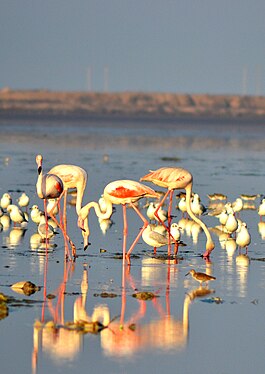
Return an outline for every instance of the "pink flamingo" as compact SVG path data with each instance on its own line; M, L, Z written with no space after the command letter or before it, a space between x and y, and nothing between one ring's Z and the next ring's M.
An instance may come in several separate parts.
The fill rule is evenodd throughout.
M166 228L170 235L170 230L171 214L173 194L175 189L186 189L186 197L187 211L190 216L193 220L199 224L205 233L207 239L206 246L206 251L203 256L207 259L214 248L214 244L211 237L210 233L207 227L199 218L195 216L191 209L191 201L193 178L192 174L188 171L182 168L166 167L161 168L151 172L146 175L140 178L140 181L148 181L153 183L159 186L164 187L168 189L165 195L158 206L154 214L155 214L158 219ZM159 209L163 204L169 194L170 198L168 213L168 227L160 220L157 213ZM170 256L170 244L168 247L168 253Z
M63 181L64 191L64 225L67 232L66 206L67 202L67 197L68 189L72 189L76 188L77 192L76 203L76 211L77 215L78 215L82 205L82 201L87 181L87 172L82 168L75 165L61 164L53 167L49 170L48 174L52 174L56 175ZM84 246L88 247L87 236L82 233L84 238Z
M143 230L147 227L148 223L147 219L143 216L137 207L133 203L144 197L149 197L158 198L159 195L152 189L138 182L130 180L119 180L109 183L105 188L103 194L106 204L106 210L103 214L97 202L91 202L84 206L79 212L78 225L81 229L86 231L86 235L89 236L89 230L88 225L84 230L84 221L88 218L90 209L93 207L98 218L106 219L111 216L113 208L113 204L121 204L123 208L124 231L123 232L123 264L124 266L126 259L130 265L130 255L134 247L141 236ZM142 220L145 223L126 254L126 239L128 230L126 212L126 203L133 208Z
M44 209L47 229L48 228L47 213L47 199L53 198L57 199L54 208L57 204L59 209L60 200L63 194L64 186L62 180L57 176L53 174L43 174L42 163L43 159L42 155L36 155L36 161L38 168L38 177L36 185L37 193L38 197L44 200ZM60 228L62 232L64 237L65 244L66 258L70 257L69 249L67 243L68 239L72 245L73 244L68 237L64 228L56 219L53 214L53 209L50 210L49 215L56 223ZM75 251L73 251L73 255L75 258ZM73 245L72 248L73 250Z

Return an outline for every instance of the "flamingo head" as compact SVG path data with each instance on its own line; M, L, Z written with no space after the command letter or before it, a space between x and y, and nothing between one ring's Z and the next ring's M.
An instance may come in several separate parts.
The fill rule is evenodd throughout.
M207 240L206 245L206 251L203 255L204 258L209 258L210 254L215 247L215 245L212 240L208 239L210 240Z
M42 155L37 155L36 157L36 161L38 169L38 174L40 174L42 170L42 162L43 158Z

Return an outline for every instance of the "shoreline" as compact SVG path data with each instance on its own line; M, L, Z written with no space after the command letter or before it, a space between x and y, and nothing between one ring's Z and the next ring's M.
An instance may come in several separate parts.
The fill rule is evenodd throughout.
M265 119L265 97L258 96L187 94L149 93L134 92L114 93L58 92L42 90L28 90L22 91L5 88L0 91L0 118L5 120L17 118L24 120L73 120L73 119L82 121L90 119L97 120L107 120L110 118L117 120L165 120L169 121L181 119L209 119L213 118L222 120Z

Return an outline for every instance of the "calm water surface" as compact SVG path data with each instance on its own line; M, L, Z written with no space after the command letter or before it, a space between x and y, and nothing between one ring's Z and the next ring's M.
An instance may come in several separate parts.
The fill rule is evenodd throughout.
M122 251L122 213L119 205L113 215L110 229L100 226L94 212L90 216L91 244L87 251L83 251L81 234L76 225L76 212L69 196L67 209L69 234L77 247L78 258L75 263L64 263L64 248L61 234L56 236L47 259L43 248L35 248L30 239L36 231L36 225L30 220L25 230L14 229L12 225L5 227L1 233L0 292L17 300L8 305L9 314L0 321L1 339L0 361L2 371L8 373L85 373L89 372L112 373L221 373L264 373L265 361L264 355L265 263L265 224L260 223L256 208L259 204L260 198L240 213L240 218L247 222L252 240L246 257L231 242L225 249L216 232L212 234L216 245L208 264L199 256L204 252L205 238L203 232L197 233L189 223L183 221L182 241L187 245L179 248L179 258L174 261L155 259L150 248L141 239L135 248L131 269L124 269L116 254ZM31 197L30 206L37 204L42 208L42 203L36 195L35 186L37 175L35 157L37 153L43 154L45 171L59 163L76 164L88 171L88 181L83 202L98 200L106 184L115 179L138 179L149 170L164 166L181 166L191 171L194 177L194 191L199 194L204 205L209 205L207 194L222 192L232 201L241 194L264 194L265 127L261 121L181 120L175 121L108 121L72 122L26 122L15 120L0 123L0 194L9 191L15 203L23 190ZM83 333L64 328L67 322L77 318L89 321L93 315L103 323L110 321L109 327L97 334ZM197 282L185 275L191 268L214 275L217 280L209 284L208 291L201 295ZM14 292L9 286L21 280L29 280L42 288L30 296ZM128 215L129 226L128 243L132 242L141 225L139 218L129 210ZM152 300L142 301L131 296L138 291L149 291L158 296ZM206 215L202 218L209 227L214 227L220 223L217 218ZM182 219L181 213L174 208L173 215L176 222ZM48 293L54 295L54 299L44 299L44 284ZM56 322L56 328L49 326L48 321ZM160 249L158 255L164 254L166 250ZM145 214L143 199L140 206Z

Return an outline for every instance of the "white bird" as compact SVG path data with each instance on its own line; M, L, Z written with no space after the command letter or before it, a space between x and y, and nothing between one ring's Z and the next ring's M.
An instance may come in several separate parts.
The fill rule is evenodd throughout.
M17 201L18 201L18 204L21 208L26 207L29 205L29 201L30 201L29 197L27 196L25 192L23 192L20 197L19 197Z
M161 207L160 206L157 212L158 215L161 223L161 221L164 222L168 219L168 214L166 210L165 210ZM155 204L155 211L158 207L158 204ZM156 216L155 217L156 221L159 221Z
M231 234L237 230L238 226L238 222L234 214L233 210L231 210L228 215L228 218L225 225L225 229Z
M159 233L153 229L153 225L149 225L143 230L142 235L142 237L145 243L154 248L154 252L156 253L156 249L165 246L167 246L169 241L168 236L169 235L163 235ZM171 243L173 240L174 239L171 239Z
M247 248L251 241L251 237L249 232L247 228L247 224L244 222L242 222L240 230L237 235L236 239L236 243L239 247L243 248L245 247Z
M146 212L149 219L151 221L155 220L158 221L157 217L154 214L158 206L158 202L156 205L154 202L150 202L150 203L147 209L147 212ZM162 222L166 221L168 217L166 211L160 207L157 213L159 217Z
M41 216L41 220L38 226L38 232L42 239L48 239L52 238L55 234L59 234L58 233L54 228L53 226L48 223L47 226L47 233L46 230L46 223L45 216Z
M194 214L199 215L199 216L203 214L206 210L205 206L200 202L200 198L198 194L195 193L193 197L193 199L191 203L191 208Z
M9 193L4 193L1 198L0 203L1 208L5 210L6 210L8 206L12 204L12 199Z
M38 225L40 223L41 217L42 216L44 216L44 211L40 210L38 206L38 205L34 204L36 205L34 205L29 209L31 209L30 216L32 221Z
M235 213L239 213L243 208L243 202L241 198L237 198L232 204L232 207Z
M7 212L9 213L10 217L10 218L14 224L14 225L18 224L23 225L23 223L27 223L28 221L24 213L19 208L19 207L13 204L12 204L7 207Z
M215 216L219 219L220 224L224 226L226 224L228 217L227 211L226 208L224 208L219 215Z
M178 204L178 208L183 214L187 212L187 210L186 197L181 197L181 198Z
M53 199L48 199L47 206L47 214L49 215L51 211L54 216L58 214L59 209L58 208L57 199L55 198L51 198Z
M150 202L149 204L146 212L147 216L149 219L151 221L155 220L154 211L155 213L156 208L154 202Z
M170 232L173 237L176 241L179 241L181 236L181 231L180 233L181 227L176 223L172 223L170 227Z
M258 215L260 216L260 220L262 220L262 216L264 216L265 214L265 198L263 198L258 208Z

